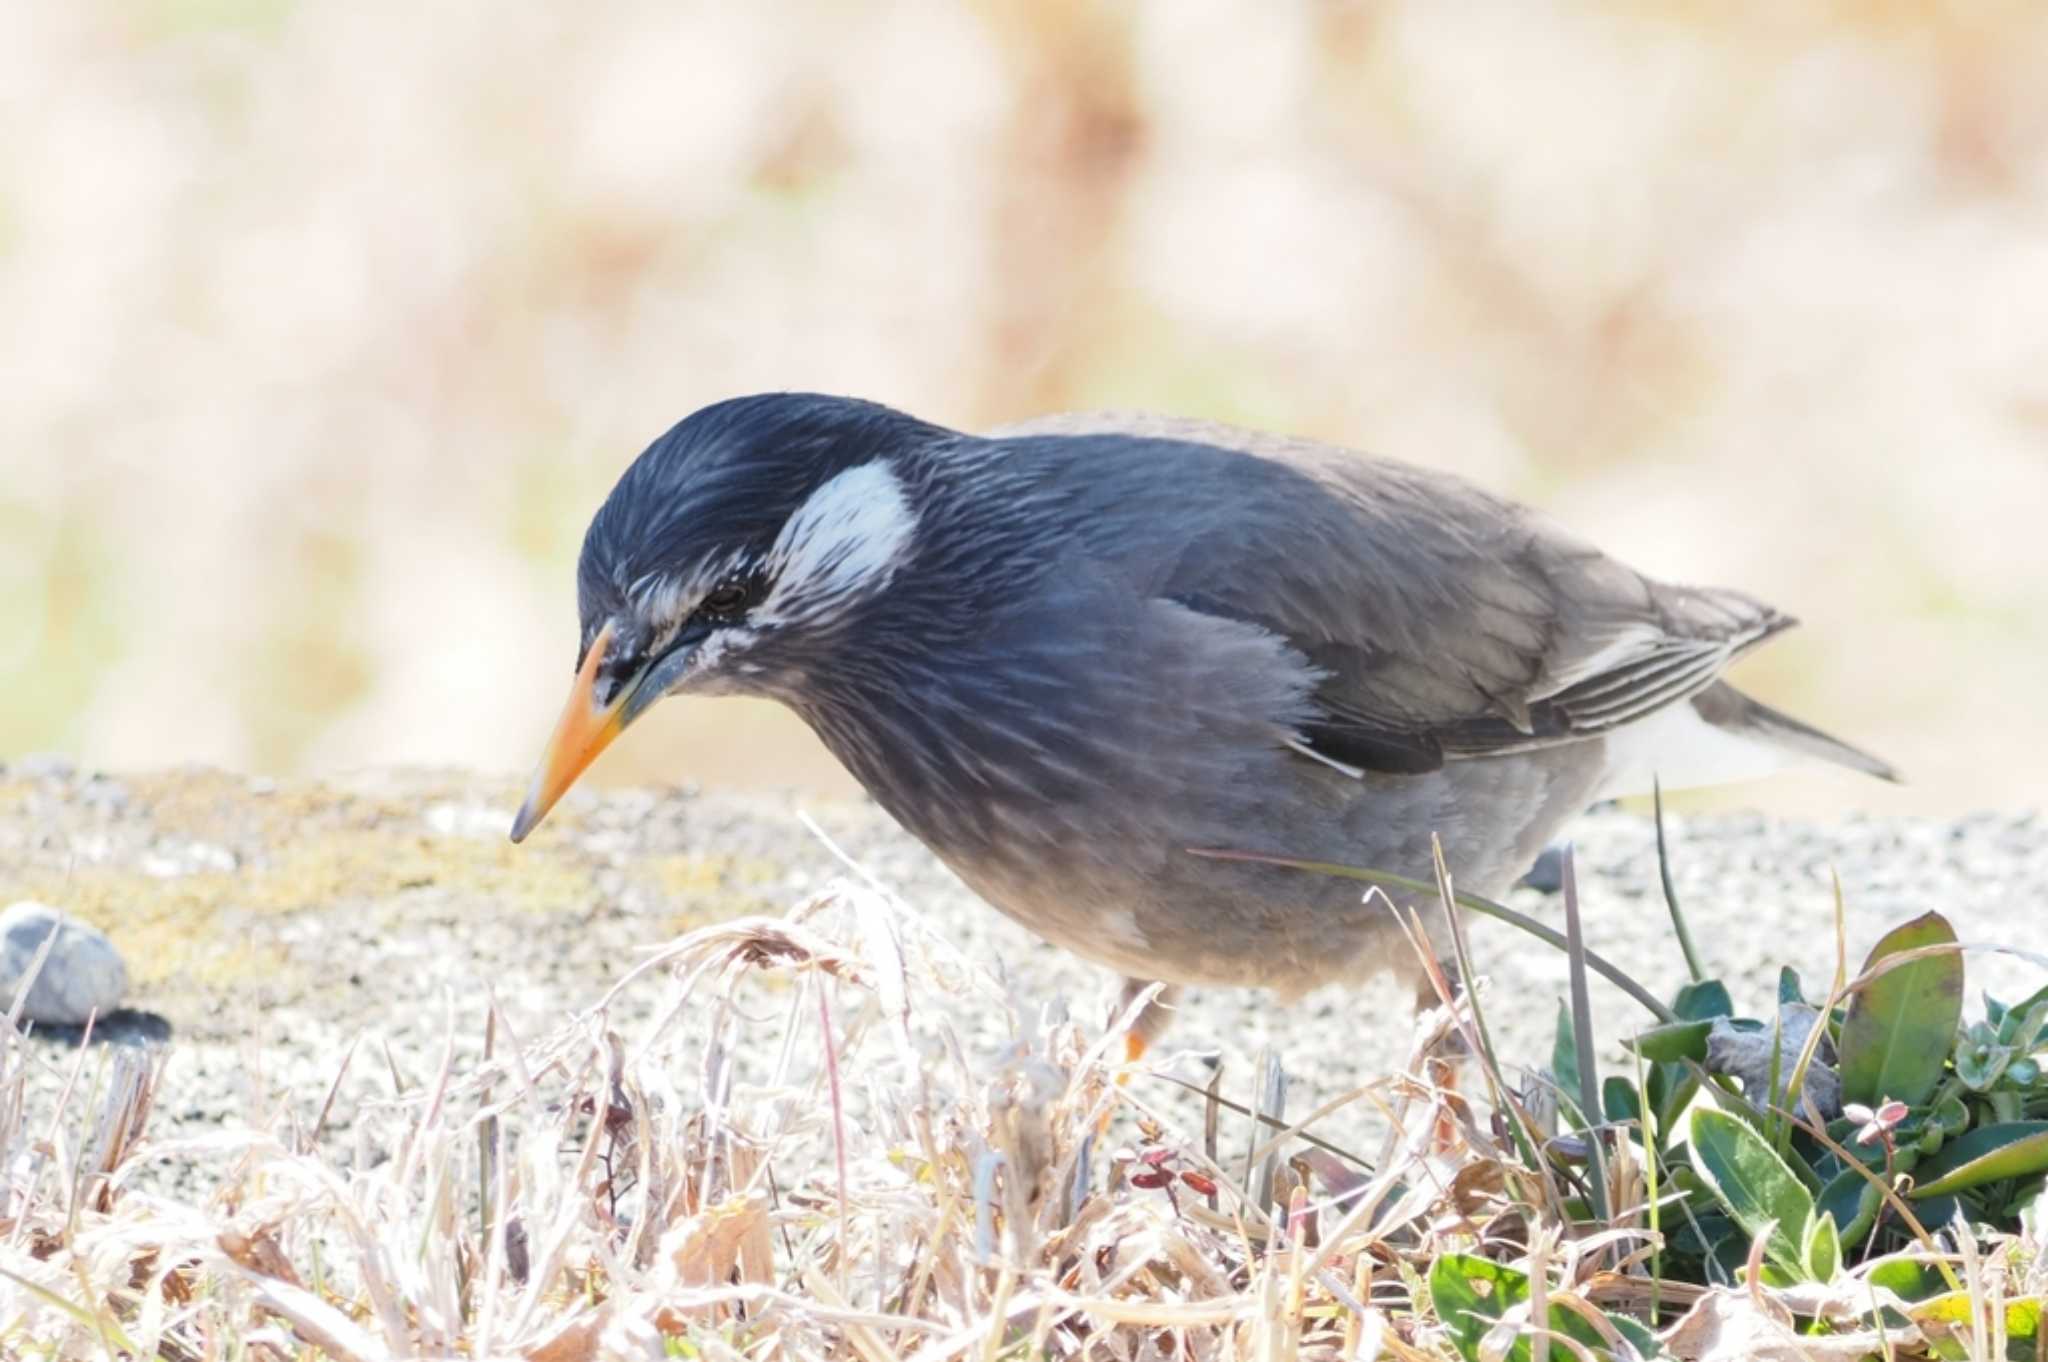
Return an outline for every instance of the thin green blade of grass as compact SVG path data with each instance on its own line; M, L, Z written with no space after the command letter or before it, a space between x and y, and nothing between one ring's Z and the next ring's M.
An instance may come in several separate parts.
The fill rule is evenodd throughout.
M1671 870L1666 834L1660 781L1653 780L1653 819L1661 890L1687 968L1694 982L1703 981L1706 977L1678 899Z
M93 1330L112 1353L117 1347L122 1353L141 1356L141 1351L122 1331L117 1321L102 1313L97 1313L39 1284L4 1267L0 1267L0 1277L12 1281L36 1299L66 1315L82 1327ZM162 1353L152 1353L148 1356L163 1362Z
M1603 1226L1610 1221L1604 1147L1597 1117L1601 1112L1593 1040L1590 993L1587 978L1587 955L1580 916L1575 871L1575 849L1568 844L1563 855L1562 878L1574 1042L1576 1052L1580 1101L1588 1122L1589 1189L1594 1213Z

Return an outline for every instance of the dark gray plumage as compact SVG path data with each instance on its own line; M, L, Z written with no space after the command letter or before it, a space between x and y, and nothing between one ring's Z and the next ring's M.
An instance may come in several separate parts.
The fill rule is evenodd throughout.
M1742 756L1796 749L1888 777L1884 765L1736 693L1717 677L1734 658L1793 622L1740 593L1655 583L1514 505L1446 475L1302 441L1153 418L1058 417L975 438L849 399L780 393L725 402L691 415L640 455L591 524L578 569L585 676L514 835L538 818L594 749L664 693L750 693L778 698L798 712L884 807L990 902L1053 941L1140 979L1268 986L1285 995L1383 967L1420 977L1385 908L1363 904L1355 884L1281 868L1196 858L1190 848L1235 848L1427 876L1435 833L1462 887L1500 894L1574 812L1659 772L1667 787L1743 773Z

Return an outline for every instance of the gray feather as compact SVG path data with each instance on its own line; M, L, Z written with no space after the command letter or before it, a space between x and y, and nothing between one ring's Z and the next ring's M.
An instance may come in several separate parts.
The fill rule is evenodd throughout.
M1732 659L1794 621L1741 593L1666 585L1647 578L1520 507L1445 474L1310 442L1198 422L1110 414L1051 417L995 433L1053 478L1090 485L1084 517L1115 538L1090 547L1128 572L1134 585L1214 614L1256 624L1290 641L1323 675L1314 697L1322 714L1308 733L1319 751L1367 769L1418 774L1451 760L1497 755L1586 740L1710 687ZM1107 515L1111 506L1167 497L1157 516Z

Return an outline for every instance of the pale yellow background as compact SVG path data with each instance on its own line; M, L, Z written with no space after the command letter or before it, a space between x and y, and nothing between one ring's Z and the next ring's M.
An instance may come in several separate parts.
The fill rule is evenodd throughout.
M1755 690L1898 760L1917 782L1902 792L1825 776L1744 792L1788 807L1954 810L2043 802L2048 735L2048 6L1857 4L1242 3L534 4L489 0L0 0L0 757L56 748L120 768L196 759L279 773L405 761L523 769L536 753L573 663L572 565L582 527L623 463L674 419L717 396L783 386L863 394L969 428L1076 405L1146 407L1295 430L1453 469L1532 502L1653 572L1750 588L1810 621L1745 669ZM798 726L776 711L732 702L666 707L596 777L847 788Z

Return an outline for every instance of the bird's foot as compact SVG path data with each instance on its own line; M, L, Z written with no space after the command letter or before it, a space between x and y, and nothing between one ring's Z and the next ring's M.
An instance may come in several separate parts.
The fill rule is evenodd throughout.
M1178 986L1127 977L1120 989L1112 1016L1112 1024L1125 1026L1125 1063L1136 1064L1163 1034L1172 1020L1179 994Z
M1433 1055L1425 1062L1425 1074L1434 1095L1436 1110L1431 1139L1431 1154L1448 1157L1455 1149L1459 1141L1458 1114L1468 1106L1459 1088L1459 1064L1456 1057Z

